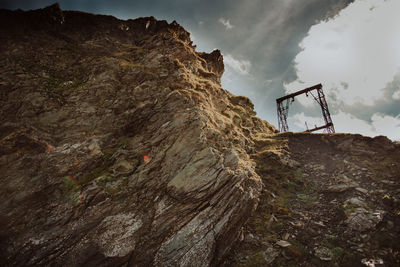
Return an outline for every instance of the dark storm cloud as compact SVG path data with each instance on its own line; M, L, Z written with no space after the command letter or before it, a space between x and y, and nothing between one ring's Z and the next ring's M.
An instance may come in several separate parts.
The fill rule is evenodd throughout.
M221 47L223 53L246 58L251 62L253 79L248 81L241 92L235 86L242 77L233 79L229 82L225 82L224 86L236 93L244 94L250 97L255 104L256 110L261 117L271 122L276 123L275 106L275 98L284 94L283 82L297 79L292 63L295 56L300 50L298 44L306 35L310 27L318 21L324 18L329 14L334 15L350 1L319 1L257 1L236 6L229 17L235 28L222 34L226 38L218 38L219 31L208 35L215 35L215 47Z

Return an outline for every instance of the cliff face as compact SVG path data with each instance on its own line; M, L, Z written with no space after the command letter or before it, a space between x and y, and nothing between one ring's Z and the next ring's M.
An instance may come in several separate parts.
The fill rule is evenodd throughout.
M275 213L288 211L285 203L295 200L293 190L302 191L309 180L303 178L296 187L290 183L302 173L316 181L315 190L329 182L311 171L308 160L324 154L317 142L303 142L308 138L322 140L334 147L341 147L334 156L341 160L347 150L353 149L351 135L337 135L322 137L318 135L277 135L274 127L256 117L252 103L245 97L235 96L220 87L220 79L224 69L222 56L218 50L209 54L196 52L188 33L175 22L158 21L151 17L124 21L112 17L62 10L55 5L44 9L27 12L0 10L0 107L0 262L5 265L113 266L117 265L200 266L227 264L272 263L264 258L273 243L287 235L282 229L271 229L271 218L284 221ZM385 180L397 184L399 177L399 146L385 139L368 139L360 151L379 150L383 159L380 171L391 168ZM389 191L393 206L385 212L398 231L396 218L398 191ZM285 250L272 249L273 260L285 262ZM248 234L256 235L258 241L246 247ZM348 156L345 161L359 166L357 157ZM334 163L325 172L336 176ZM310 258L299 256L299 262L308 262ZM256 250L264 240L265 251ZM373 164L376 159L372 156L364 160ZM326 154L326 161L331 163L331 154ZM233 252L229 254L233 244L238 244ZM387 156L382 146L391 151ZM279 198L272 201L270 193Z
M220 78L224 69L222 56L218 50L208 54L195 52L188 33L175 22L170 24L150 18L122 21L115 18L70 11L64 12L56 5L45 9L28 12L1 10L1 134L0 139L1 163L1 262L13 265L113 265L127 263L134 265L167 265L200 266L218 262L236 240L240 227L256 205L262 184L248 155L254 148L254 136L271 133L276 129L254 116L253 106L247 98L234 96L220 87Z

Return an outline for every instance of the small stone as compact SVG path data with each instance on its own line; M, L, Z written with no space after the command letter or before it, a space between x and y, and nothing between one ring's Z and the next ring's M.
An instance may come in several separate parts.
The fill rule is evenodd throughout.
M332 185L328 187L325 191L328 192L338 193L347 191L356 187L357 187L357 184L355 183L351 183L347 184L342 184Z
M351 198L345 201L346 204L351 204L357 206L362 207L366 205L365 202L360 199L355 197L356 198Z
M289 233L286 233L283 238L284 240L288 240L288 239L290 235Z
M361 234L357 241L361 241L362 238L363 240L367 238L369 236L366 234ZM364 246L364 244L360 244L357 246L362 247Z
M374 267L378 265L376 264L380 265L384 265L382 264L384 263L382 259L376 258L378 259L369 259L365 258L361 260L361 263L369 267Z
M74 149L75 149L79 147L81 144L77 143L78 144L74 144L70 147ZM94 147L93 148L91 144L89 147L89 149L93 149Z
M320 260L327 261L331 261L332 259L332 253L330 249L325 247L319 247L314 249L315 251L315 256L319 258Z
M326 226L322 221L316 222L317 221L313 221L314 224L319 226L324 227Z
M253 234L250 233L246 235L244 241L248 243L251 243L255 241L255 238Z
M298 222L289 222L295 227L300 228L304 226L304 224L300 221L296 221Z
M274 250L272 247L268 247L263 253L263 257L266 262L266 264L271 264L275 259L278 255L279 254L278 251Z
M240 232L239 239L239 241L243 241L244 239L244 233L242 229Z
M388 185L393 185L396 184L392 181L388 180L381 180L380 182L385 184Z
M364 193L362 194L367 194L368 192L369 191L363 188L358 187L354 189L357 190L359 192Z
M284 240L280 240L276 242L276 246L277 245L281 247L287 247L292 245L288 242Z

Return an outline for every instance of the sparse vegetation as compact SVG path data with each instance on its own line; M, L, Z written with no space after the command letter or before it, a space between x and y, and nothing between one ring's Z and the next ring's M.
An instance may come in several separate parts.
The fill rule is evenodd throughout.
M122 59L120 60L119 61L119 66L123 68L142 68L143 66L142 64L136 63L135 63L131 60L126 60Z
M64 194L64 196L66 196L69 202L70 203L75 206L79 205L80 204L81 196L81 192L78 184L73 177L69 176L67 176L63 178L63 182L61 186L61 188Z
M313 193L311 194L297 194L297 197L304 202L309 203L315 202L318 198L318 194L317 193Z
M342 205L345 214L348 218L350 215L350 214L354 213L357 207L358 206L356 206L352 204L343 204L343 207Z
M335 247L331 250L333 257L332 255L332 260L336 262L341 260L344 254L344 250L340 247Z
M261 266L265 265L265 261L263 255L263 251L261 250L257 252L250 256L249 260L247 262L247 266L253 266L251 267Z
M107 177L109 174L109 166L110 168L114 161L112 158L113 153L114 149L106 149L105 154L103 150L103 157L101 162L102 162L101 166L97 167L88 173L78 180L79 185L84 185L89 183L95 179L99 177L103 176Z

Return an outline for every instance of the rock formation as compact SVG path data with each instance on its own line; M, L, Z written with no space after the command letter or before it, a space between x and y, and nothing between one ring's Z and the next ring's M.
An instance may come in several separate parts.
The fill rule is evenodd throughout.
M71 11L63 12L55 5L44 9L27 12L1 10L2 29L0 34L5 37L1 43L2 74L1 95L1 213L2 259L12 265L116 265L126 263L137 265L203 266L218 262L237 238L240 227L256 206L262 183L248 154L254 149L253 135L273 133L274 127L256 117L248 98L235 96L220 87L220 78L224 69L222 56L218 50L208 54L195 52L188 33L175 22L170 24L150 18L122 21L110 16L101 16Z
M285 234L274 228L275 221L288 222L276 212L287 213L292 207L285 206L295 190L307 200L310 192L301 192L309 182L318 181L311 188L329 192L347 192L350 205L359 205L340 220L354 232L365 218L369 223L362 230L376 229L377 225L390 221L398 235L398 190L387 191L389 205L379 221L374 214L379 211L357 196L376 189L361 185L361 179L373 179L384 170L388 187L397 185L399 177L399 146L384 138L373 139L349 135L314 135L278 134L272 125L256 117L251 101L247 97L236 96L221 88L220 81L224 68L222 54L217 50L209 54L196 52L188 32L175 22L159 21L152 17L124 21L108 16L61 10L57 4L43 9L31 11L0 10L0 107L0 263L5 266L53 265L60 266L126 265L133 266L195 266L249 264L262 254L261 264L268 264L267 256L275 255L271 262L285 261L289 252L298 256L300 262L312 260L295 250L270 246L271 242L283 239L290 243L298 233L289 229L290 238L280 237ZM265 251L243 249L251 233L257 247L263 242ZM331 250L321 245L312 253L329 259ZM399 259L398 248L391 246L393 256L381 256L394 262ZM381 168L371 170L376 160L382 160ZM308 205L299 205L299 212L307 211ZM340 206L345 199L342 194L335 205ZM278 206L271 199L271 194L281 201ZM332 150L318 151L322 144ZM346 170L354 171L350 178ZM353 143L360 139L360 146ZM364 164L357 162L362 157ZM328 208L323 201L321 207Z

